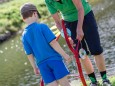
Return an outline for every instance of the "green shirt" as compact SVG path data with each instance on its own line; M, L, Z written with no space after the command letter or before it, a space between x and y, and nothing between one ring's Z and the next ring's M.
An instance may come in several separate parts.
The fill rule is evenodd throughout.
M78 20L78 11L72 1L73 0L62 0L62 4L58 2L55 1L57 0L45 0L47 6L49 11L50 11L51 14L54 14L59 11L62 15L62 18L66 21L70 21L70 22ZM85 15L89 13L91 11L91 7L90 6L86 0L81 0L82 2L83 8L84 6L84 11Z

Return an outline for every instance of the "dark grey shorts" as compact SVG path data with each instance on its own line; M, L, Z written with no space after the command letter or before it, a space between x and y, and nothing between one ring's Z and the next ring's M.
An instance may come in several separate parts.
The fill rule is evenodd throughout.
M99 33L98 32L98 28L94 15L92 11L91 11L84 17L83 28L84 34L84 39L82 41L81 40L82 45L82 49L83 47L86 51L88 55L89 53L89 52L86 45L87 42L87 44L91 54L94 55L100 55L103 51L103 50L100 43ZM71 36L75 44L76 43L77 45L76 34L76 29L78 21L71 22L65 21L65 24L68 29L70 29L71 33ZM85 38L86 42L86 44L84 40Z

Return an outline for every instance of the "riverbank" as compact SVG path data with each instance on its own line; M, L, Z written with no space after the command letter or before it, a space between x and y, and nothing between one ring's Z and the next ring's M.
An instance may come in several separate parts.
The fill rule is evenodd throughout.
M1 0L3 1L0 1L4 3L0 3L0 42L3 42L13 36L16 36L13 34L15 34L23 28L25 27L25 25L22 20L20 13L20 6L27 2L30 2L30 1L31 0ZM39 2L36 0L32 0L34 1L31 1L31 3L34 3L37 7L39 11L39 12L42 16L41 20L44 20L48 15L49 17L49 14L45 5L44 1L40 0L39 1Z

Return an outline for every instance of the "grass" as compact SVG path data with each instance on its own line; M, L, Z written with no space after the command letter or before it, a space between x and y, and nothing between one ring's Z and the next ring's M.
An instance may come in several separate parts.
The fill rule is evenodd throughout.
M24 24L21 18L20 13L20 6L27 2L30 2L36 5L39 11L42 16L42 19L40 20L44 20L45 19L50 15L48 11L44 2L44 0L30 0L32 1L28 0L10 0L12 1L2 3L1 5L0 3L0 34L3 34L7 32L16 32L23 28ZM93 5L95 5L99 3L101 1L99 0L89 0L89 2ZM100 0L102 1L104 0Z
M110 80L112 84L112 86L115 86L115 76L114 76L110 78Z
M2 3L4 4L0 4L0 33L2 34L6 32L7 31L11 32L15 32L21 29L22 29L22 28L24 24L20 15L20 6L27 2L30 2L36 5L39 11L42 16L42 18L43 20L46 16L47 18L48 12L43 0L38 0L40 1L36 0L30 0L32 1L28 0L11 0L13 1Z

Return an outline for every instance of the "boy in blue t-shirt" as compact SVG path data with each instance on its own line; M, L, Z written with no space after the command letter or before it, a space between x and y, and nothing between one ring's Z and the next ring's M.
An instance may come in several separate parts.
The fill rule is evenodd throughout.
M39 70L41 75L44 81L49 86L58 86L58 81L61 86L70 86L70 85L67 79L67 76L69 73L68 69L66 67L63 62L62 56L68 63L69 61L70 63L71 59L64 51L60 46L56 40L54 39L56 38L55 36L50 30L47 25L43 24L41 24L37 23L38 17L40 17L39 13L38 13L37 9L34 5L30 3L25 3L21 8L21 14L24 22L28 25L23 32L22 37L22 42L26 53L31 64L36 75L39 75ZM36 67L38 66L38 68ZM37 63L37 66L36 65Z

